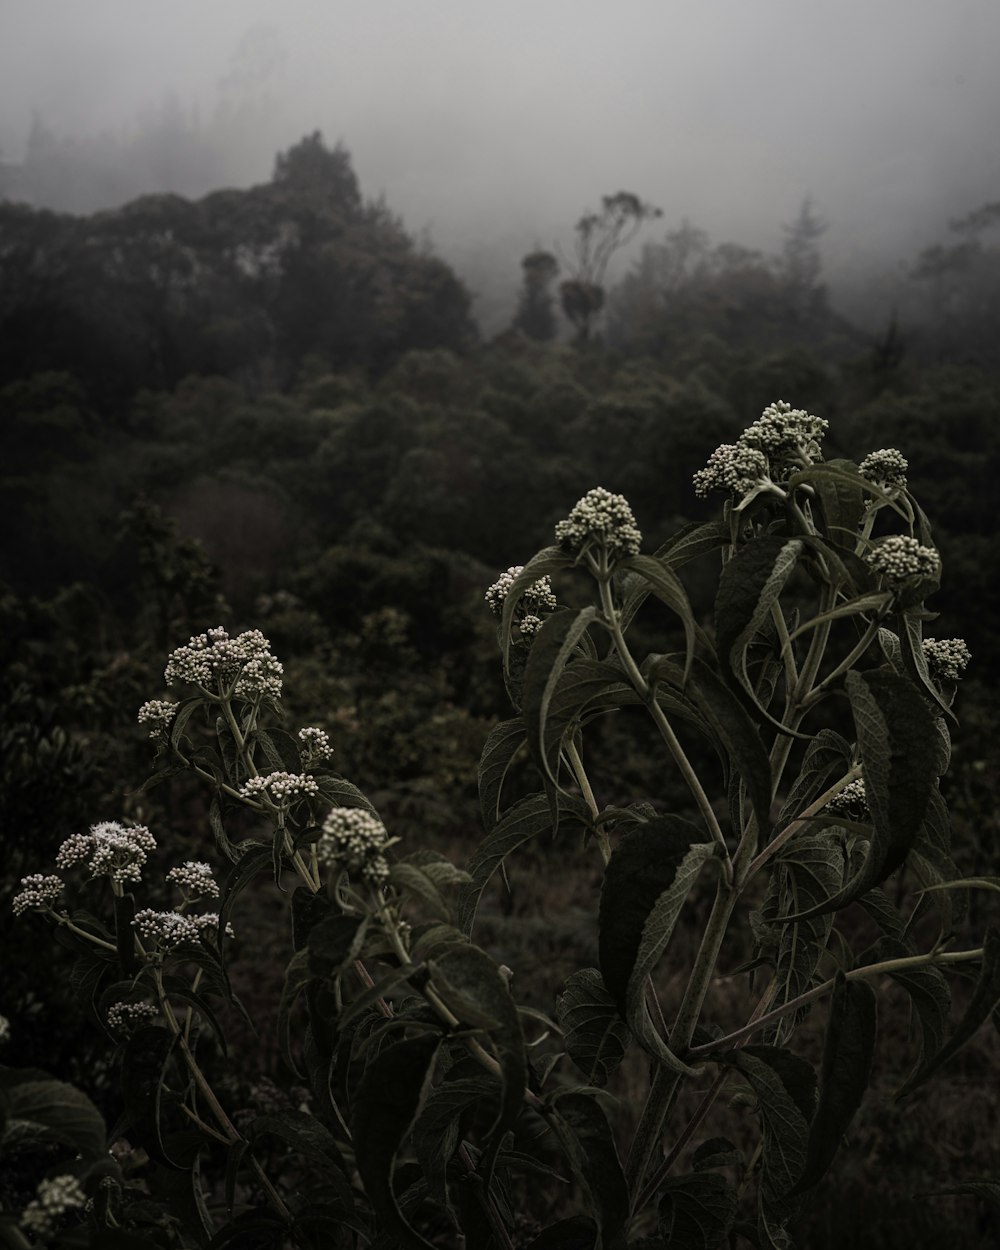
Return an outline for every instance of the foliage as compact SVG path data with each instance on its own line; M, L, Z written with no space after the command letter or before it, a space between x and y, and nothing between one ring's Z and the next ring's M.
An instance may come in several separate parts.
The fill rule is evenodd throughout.
M942 1068L1000 1004L1000 933L988 924L980 944L964 945L967 892L986 883L959 880L940 780L949 765L953 696L969 655L961 642L922 637L942 563L898 452L824 458L825 421L779 402L713 455L694 481L699 493L723 492L721 515L680 528L649 555L627 500L601 487L590 491L555 528L555 541L490 588L512 713L486 740L479 780L485 837L463 871L428 846L403 844L358 787L330 767L329 735L314 725L292 734L282 713L283 670L261 633L212 628L171 653L164 676L172 697L148 699L138 714L157 750L154 784L182 775L202 784L221 883L204 860L176 862L156 880L156 839L142 823L104 821L62 843L55 864L72 879L28 873L13 908L47 917L77 958L73 981L120 1074L120 1114L108 1159L103 1118L84 1096L40 1072L4 1069L5 1152L47 1148L36 1198L17 1193L24 1228L51 1244L198 1246L430 1245L636 1247L788 1246L800 1214L867 1100L878 1025L893 1021L892 985L910 999L920 1031L897 1095L904 1101ZM521 1001L517 974L476 943L476 915L496 873L542 843L590 859L599 875L597 966L574 969L553 1006ZM269 877L282 894L290 931L287 970L273 1016L287 1089L234 1082L229 1045L252 1021L235 989L244 907ZM601 758L604 723L645 726L659 760L648 790L598 797L627 761ZM405 645L405 615L368 619L361 636L371 662ZM146 516L147 541L167 541L191 596L204 590L202 564ZM744 980L751 1005L739 1016L718 988L720 967ZM691 606L698 566L710 568L711 620ZM3 1229L11 1245L21 1235L10 1212ZM679 782L665 803L664 764ZM681 961L685 929L696 942Z

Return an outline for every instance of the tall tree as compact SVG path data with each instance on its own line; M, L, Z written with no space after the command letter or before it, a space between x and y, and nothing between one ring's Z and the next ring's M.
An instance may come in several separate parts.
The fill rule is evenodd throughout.
M512 326L534 340L549 341L556 335L556 322L553 298L551 288L559 269L558 261L552 253L542 250L537 250L525 256L521 262L523 277L517 312Z
M604 305L604 278L611 256L634 238L645 221L661 216L663 211L646 203L633 193L622 191L602 198L601 212L584 214L576 224L574 245L573 276L560 285L561 302L564 313L576 329L578 343L589 341L594 324Z
M825 310L826 290L821 281L822 262L819 247L819 240L827 229L827 224L814 213L810 197L803 199L796 221L783 227L785 239L779 266L779 271L787 290L789 301L797 315L808 317Z

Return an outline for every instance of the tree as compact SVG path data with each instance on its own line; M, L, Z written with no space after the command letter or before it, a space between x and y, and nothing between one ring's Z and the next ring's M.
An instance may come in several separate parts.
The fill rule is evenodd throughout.
M530 338L540 341L550 341L556 334L556 323L551 286L558 273L559 267L558 261L552 253L540 250L527 254L522 261L523 282L513 326Z
M577 342L589 341L594 322L603 308L605 295L603 283L607 266L614 252L625 246L634 238L645 221L662 216L662 210L647 204L631 192L622 191L603 198L600 213L586 213L577 223L575 229L573 276L560 284L560 294L563 311L577 331Z
M787 289L789 301L799 315L810 316L824 310L826 301L826 291L820 280L822 265L818 242L828 226L813 211L810 198L806 197L801 204L798 216L794 222L783 227L785 241L778 269Z

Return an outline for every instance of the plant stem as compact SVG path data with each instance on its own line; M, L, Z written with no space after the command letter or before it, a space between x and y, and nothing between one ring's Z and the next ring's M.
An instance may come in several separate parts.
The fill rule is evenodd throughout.
M670 1049L677 1055L688 1050L707 992L732 911L734 896L728 882L720 881L714 902L669 1039ZM626 1179L635 1204L654 1153L661 1138L666 1118L676 1098L680 1085L680 1075L661 1066L654 1076L626 1164Z
M78 926L64 914L57 912L50 908L49 912L58 924L69 929L73 933L85 939L89 942L101 948L117 954L117 946L84 930Z
M681 773L685 780L712 838L723 854L727 874L731 880L732 868L728 847L711 803L695 771L674 732L666 716L641 673L626 643L612 598L609 577L598 578L602 607L607 625L611 632L620 658L636 691L640 695Z
M686 1057L693 1059L710 1057L713 1053L727 1049L743 1041L761 1028L829 993L837 983L836 976L763 1015L724 1037L703 1045L690 1048ZM853 969L844 975L844 979L850 981L922 967L947 965L981 959L984 952L982 947L974 950L937 953L903 957Z

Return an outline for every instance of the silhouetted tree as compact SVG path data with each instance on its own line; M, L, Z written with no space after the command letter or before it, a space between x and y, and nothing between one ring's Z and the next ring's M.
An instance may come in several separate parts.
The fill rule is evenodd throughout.
M822 264L819 248L819 240L828 227L813 211L811 201L808 197L801 204L798 216L794 222L783 227L785 239L778 270L787 288L788 298L796 313L808 317L824 311L826 303L826 291L820 280Z
M622 191L602 198L601 212L585 214L577 223L575 229L573 277L560 284L560 294L563 311L577 331L577 342L589 341L594 322L604 305L604 277L610 257L634 238L645 221L662 215L662 210L647 204L631 192Z
M556 258L552 253L540 250L527 254L522 261L523 283L519 297L517 312L512 326L527 336L538 341L550 341L556 334L556 321L551 287L558 273L559 266Z

